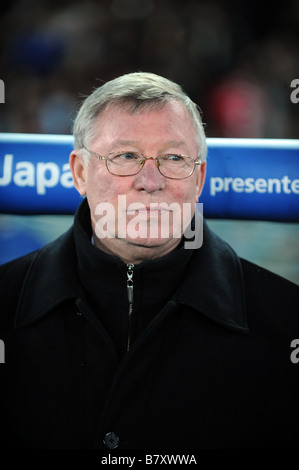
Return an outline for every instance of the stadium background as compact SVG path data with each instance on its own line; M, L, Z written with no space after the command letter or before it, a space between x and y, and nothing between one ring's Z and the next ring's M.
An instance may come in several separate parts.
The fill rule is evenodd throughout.
M117 0L59 1L16 0L1 2L0 77L5 83L5 104L0 104L0 132L13 132L59 134L69 134L71 121L84 96L105 81L131 71L152 71L179 82L195 102L201 107L208 137L299 138L299 105L291 102L291 81L299 76L299 0L288 0L277 6L268 2L253 0L249 2L185 0ZM299 283L299 224L222 220L209 220L210 226L234 247L238 254ZM60 234L72 223L72 216L20 216L0 215L0 259L1 263L39 247Z

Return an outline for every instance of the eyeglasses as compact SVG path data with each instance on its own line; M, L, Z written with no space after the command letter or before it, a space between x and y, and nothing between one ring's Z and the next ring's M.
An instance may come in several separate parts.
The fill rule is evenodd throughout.
M142 154L137 152L125 151L114 152L110 153L106 156L101 156L83 146L83 148L98 159L106 161L106 167L109 172L114 175L123 177L136 175L141 171L144 165L147 160L154 160L160 173L165 177L178 180L190 177L194 171L196 166L200 166L202 162L187 156L178 154L163 154L156 157L146 157Z

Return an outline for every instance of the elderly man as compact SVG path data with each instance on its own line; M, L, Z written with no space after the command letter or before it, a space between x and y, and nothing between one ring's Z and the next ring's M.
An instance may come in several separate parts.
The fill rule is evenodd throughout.
M84 199L77 211L72 228L58 239L36 252L2 266L0 336L5 345L6 362L1 371L4 410L3 441L9 447L23 448L108 449L191 449L296 447L298 443L298 424L299 364L291 360L291 341L299 337L298 286L238 257L228 245L213 233L197 214L196 205L204 184L206 168L206 142L200 115L196 106L177 84L151 73L131 73L115 79L98 88L84 102L74 122L75 147L69 158L75 186ZM186 242L203 229L203 241L196 246Z

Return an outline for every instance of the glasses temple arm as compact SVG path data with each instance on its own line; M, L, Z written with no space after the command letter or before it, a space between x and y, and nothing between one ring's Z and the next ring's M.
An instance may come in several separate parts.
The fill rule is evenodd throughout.
M84 146L81 147L83 148L92 155L101 160L106 160L106 157L101 156L88 149Z

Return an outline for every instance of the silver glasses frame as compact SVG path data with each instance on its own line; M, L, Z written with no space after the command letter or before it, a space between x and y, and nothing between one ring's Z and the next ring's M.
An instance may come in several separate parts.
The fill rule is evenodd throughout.
M192 160L194 163L193 168L188 176L181 177L181 178L177 177L173 177L167 176L162 172L160 168L161 166L160 159L164 156L169 154L162 154L157 157L145 157L142 153L138 152L130 152L140 155L143 159L139 162L140 168L135 173L127 175L119 175L114 173L109 170L108 165L109 156L114 154L131 153L127 150L121 150L117 152L112 152L105 156L101 156L94 152L83 146L86 151L100 160L105 160L107 169L109 173L115 176L122 177L126 177L133 176L139 173L143 169L144 165L147 160L154 160L159 171L161 175L169 179L178 180L189 178L194 173L196 166L200 166L203 162L200 160L195 160L191 157L185 155L179 154L174 154Z

